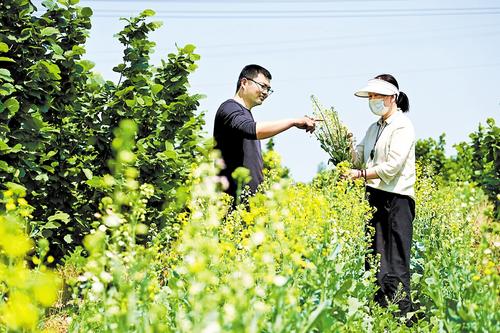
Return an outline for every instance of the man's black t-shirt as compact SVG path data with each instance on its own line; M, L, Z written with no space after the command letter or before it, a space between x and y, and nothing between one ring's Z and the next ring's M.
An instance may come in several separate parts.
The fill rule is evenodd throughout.
M256 136L256 124L250 111L234 100L230 99L221 104L215 116L214 131L214 136L216 143L215 148L220 150L226 167L219 173L228 179L230 185L226 192L235 197L237 185L231 176L232 172L238 167L242 166L250 170L250 174L252 178L248 185L254 194L258 186L263 180L263 163L260 142Z

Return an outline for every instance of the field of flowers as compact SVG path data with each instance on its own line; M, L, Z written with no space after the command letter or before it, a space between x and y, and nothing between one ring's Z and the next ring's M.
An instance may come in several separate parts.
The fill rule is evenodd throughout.
M1 331L108 332L395 332L408 330L403 320L392 315L395 306L380 309L372 300L374 292L374 272L364 269L367 240L366 223L371 213L366 201L362 184L342 179L340 169L320 172L311 184L294 184L290 180L268 181L266 190L252 197L247 205L230 212L227 198L220 191L220 183L214 163L204 163L192 170L193 188L188 210L178 215L175 238L169 240L170 247L165 249L165 233L155 231L144 223L144 210L156 190L150 185L139 183L137 170L131 166L135 159L133 138L136 128L132 122L123 122L114 145L116 152L114 173L108 180L114 190L101 200L93 230L84 240L85 249L77 248L55 271L45 268L54 259L45 255L48 244L39 243L35 255L30 250L33 244L25 232L30 210L21 186L14 186L3 193L5 210L1 217L0 232L1 261L0 266L2 293L9 296L0 306ZM469 184L443 185L430 178L420 177L417 189L417 212L412 263L413 298L421 306L416 314L420 319L410 330L421 332L496 332L498 321L499 281L498 263L499 247L497 224L489 220L484 212L490 208L482 191ZM140 237L146 234L152 234L149 242ZM28 253L30 266L24 259Z

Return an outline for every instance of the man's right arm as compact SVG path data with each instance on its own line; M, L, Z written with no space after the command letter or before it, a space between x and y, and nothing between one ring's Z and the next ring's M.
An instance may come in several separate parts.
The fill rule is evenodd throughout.
M247 139L256 139L256 124L254 120L244 110L240 109L234 109L231 105L227 105L225 109L219 110L217 116L224 125L224 127L236 133Z

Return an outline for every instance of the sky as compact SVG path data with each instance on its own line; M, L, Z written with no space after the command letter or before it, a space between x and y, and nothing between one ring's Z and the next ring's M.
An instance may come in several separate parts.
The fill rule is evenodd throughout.
M409 116L414 125L417 139L436 138L446 132L447 154L454 154L453 144L469 140L468 136L490 117L499 123L500 107L500 0L440 0L396 0L266 1L262 0L174 1L81 0L79 5L91 7L94 13L85 58L95 63L95 70L109 80L118 81L118 75L111 69L122 61L123 47L114 36L125 24L118 18L134 16L146 9L157 11L152 20L163 21L164 25L150 37L157 44L151 62L156 65L178 46L194 44L201 57L197 71L190 76L190 92L206 95L198 109L206 114L205 136L212 136L215 112L222 102L234 96L237 77L245 65L255 63L267 68L273 76L271 83L274 92L262 105L251 109L256 121L268 121L312 115L311 95L315 95L324 106L333 106L359 142L368 126L377 119L369 110L367 100L355 97L354 92L365 85L368 80L379 74L390 73L399 81L400 90L408 95L410 103ZM328 157L314 136L295 127L274 137L275 148L295 180L307 182L317 173L319 163L327 163Z

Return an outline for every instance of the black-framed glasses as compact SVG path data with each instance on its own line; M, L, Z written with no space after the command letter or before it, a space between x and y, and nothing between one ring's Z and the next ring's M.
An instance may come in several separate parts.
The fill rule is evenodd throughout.
M267 86L252 79L247 77L244 78L248 80L249 80L257 84L261 91L265 92L269 95L271 95L274 91L274 90Z

